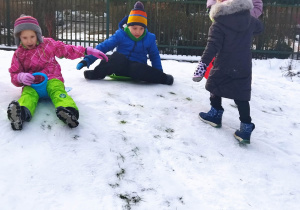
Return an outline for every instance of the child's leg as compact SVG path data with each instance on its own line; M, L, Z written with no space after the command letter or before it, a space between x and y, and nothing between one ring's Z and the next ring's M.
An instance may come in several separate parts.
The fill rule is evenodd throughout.
M151 83L165 84L172 85L174 80L173 77L173 76L165 74L163 71L157 69L146 64L135 62L130 61L128 75L132 78L138 80L145 81Z
M212 107L213 107L217 110L224 110L222 106L222 98L211 93L210 96L210 102L212 103L210 103Z
M102 79L106 77L104 76L110 75L114 73L120 76L127 76L128 62L129 60L123 54L116 52L114 52L110 57L108 62L104 61L104 60L100 62L100 64L93 70L88 70L84 72L84 75L86 79Z
M23 89L20 99L18 101L20 105L26 107L30 112L32 117L34 115L35 111L39 98L38 94L33 88L29 86L25 86Z
M47 86L47 90L48 94L52 101L55 107L56 108L60 106L67 107L72 107L78 110L78 109L75 103L71 97L69 96L65 90L65 88L63 82L57 79L51 79L50 81L49 79Z
M240 118L239 118L242 123L251 123L252 120L250 116L250 105L248 101L244 101L234 100L238 107L238 111L239 111Z
M73 99L69 96L65 90L65 88L63 82L57 79L52 79L48 81L47 88L48 94L52 101L56 109L56 113L59 119L66 123L69 127L73 128L78 126L79 111L77 106Z
M252 131L255 129L255 125L251 122L252 120L250 116L250 106L248 101L242 101L234 100L238 107L240 118L241 123L240 124L240 129L235 132L234 135L237 140L241 143L246 144L250 144L250 139Z
M13 101L9 104L7 112L8 116L8 118L11 122L12 129L15 130L21 130L24 121L30 121L32 116L33 116L38 102L39 97L37 93L34 89L29 86L25 86L23 89L20 99L17 101Z

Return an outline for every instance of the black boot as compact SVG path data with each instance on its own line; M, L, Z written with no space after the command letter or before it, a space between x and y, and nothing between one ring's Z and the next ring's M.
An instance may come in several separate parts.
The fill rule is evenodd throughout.
M94 73L96 72L93 70L86 70L85 72L84 70L84 75L85 79L91 80L95 80L100 79L99 77L98 79ZM102 80L105 76L102 78L101 78Z
M85 72L84 70L84 75L85 79L91 79L89 80L94 79L94 73L93 75L94 70L86 70Z
M22 130L23 122L26 121L28 121L27 122L31 120L31 114L27 107L23 106L20 106L19 102L14 100L9 104L7 112L8 116L8 118L11 122L11 126L13 130Z
M84 71L84 76L86 79L93 80L98 80L103 79L108 75L110 74L109 70L109 66L107 62L105 61L101 61L99 65L94 68L96 69L92 70L88 70Z
M61 106L56 108L56 113L57 117L61 120L71 128L74 128L78 126L79 124L78 120L79 118L79 111L72 107L63 107Z
M166 84L168 85L172 85L174 81L174 77L171 75L169 75L167 74Z

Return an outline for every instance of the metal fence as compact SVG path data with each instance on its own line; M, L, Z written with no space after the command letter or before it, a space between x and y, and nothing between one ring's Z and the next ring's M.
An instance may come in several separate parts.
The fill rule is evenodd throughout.
M106 39L118 29L118 23L123 17L129 13L136 1L130 0L35 0L29 1L25 0L0 0L0 24L1 28L0 39L0 48L10 48L15 49L13 35L13 25L16 18L23 14L31 15L37 18L42 28L44 36L49 36L69 44L88 46L94 46ZM148 17L148 30L156 35L159 49L161 54L186 55L193 55L200 56L205 48L207 39L207 33L211 22L206 11L206 0L199 0L195 1L185 0L150 0L143 1ZM259 18L264 22L265 30L263 34L254 38L253 47L253 57L258 58L286 58L291 57L295 59L299 59L300 12L300 0L263 0L264 4L264 14Z

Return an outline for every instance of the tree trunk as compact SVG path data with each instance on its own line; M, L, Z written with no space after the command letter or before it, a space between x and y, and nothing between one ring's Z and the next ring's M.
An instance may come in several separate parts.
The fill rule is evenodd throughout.
M33 0L33 15L38 21L42 30L42 32L43 36L48 37L52 37L50 38L56 39L56 35L55 18L56 0Z

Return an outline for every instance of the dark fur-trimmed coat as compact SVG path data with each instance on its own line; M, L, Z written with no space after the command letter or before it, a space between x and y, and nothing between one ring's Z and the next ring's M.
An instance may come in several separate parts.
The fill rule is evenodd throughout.
M263 24L257 19L250 15L250 11L253 7L252 0L230 0L223 2L217 3L211 7L210 16L213 22L209 30L207 45L201 59L207 66L215 56L214 66L210 72L205 88L210 92L218 96L243 101L250 101L251 95L252 69L252 55L251 50L253 35L261 33L263 30Z

